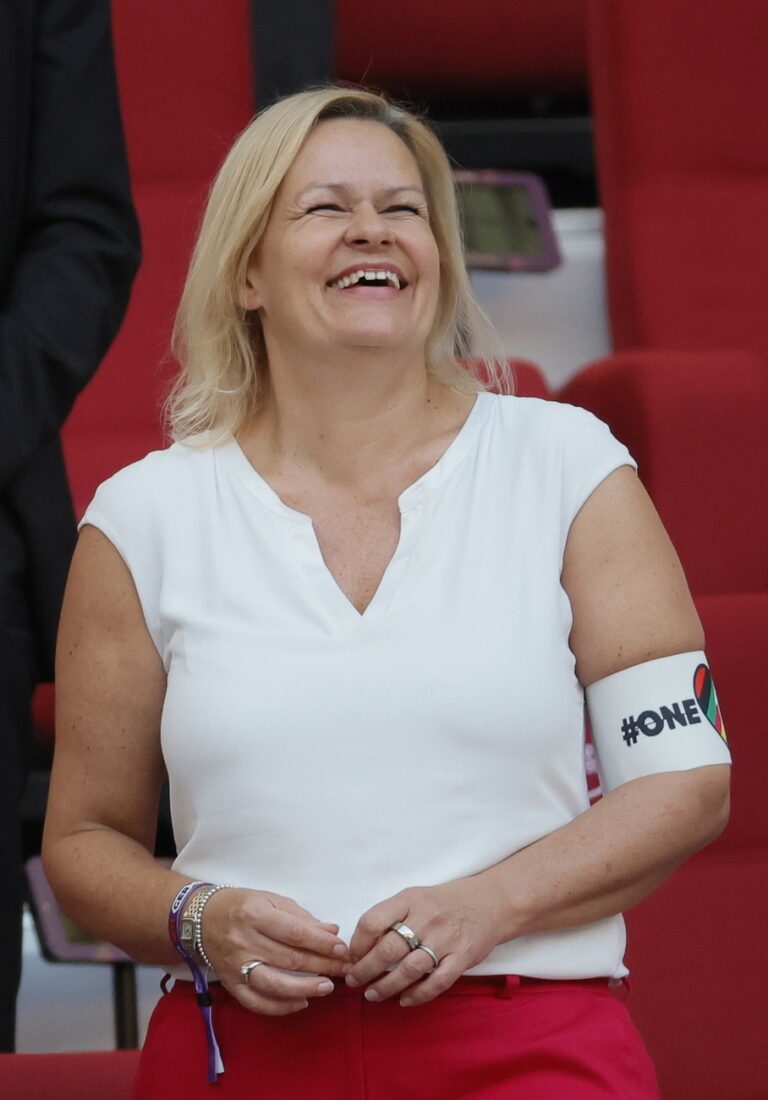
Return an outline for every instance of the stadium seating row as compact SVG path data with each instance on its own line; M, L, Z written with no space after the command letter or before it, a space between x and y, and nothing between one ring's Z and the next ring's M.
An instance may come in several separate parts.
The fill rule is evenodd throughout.
M632 1008L656 1060L665 1100L734 1100L768 1094L768 1071L762 1030L768 1004L764 920L768 891L768 827L763 807L768 763L768 730L761 678L768 655L768 314L761 300L768 277L767 123L763 86L768 9L763 0L675 0L590 0L589 63L607 244L607 278L615 354L576 373L556 396L533 365L517 364L518 393L581 404L604 418L637 456L643 478L682 557L701 615L736 758L733 821L721 840L685 865L667 885L629 914ZM207 182L229 142L252 114L252 82L248 52L248 0L232 0L216 9L216 34L210 34L210 6L203 0L185 0L184 18L150 0L113 0L117 60L135 192L144 236L145 257L124 328L93 383L79 400L63 436L76 507L81 513L97 484L117 468L160 445L159 398L168 376L168 333ZM339 75L395 87L424 74L419 90L445 92L449 84L507 94L510 71L533 84L547 68L571 88L584 78L584 3L477 3L469 27L464 7L393 1L375 12L354 0L337 0ZM108 1073L130 1075L130 1059L101 1061ZM51 690L39 703L40 723L50 723ZM473 48L490 27L503 27L487 48ZM82 1055L83 1073L97 1064ZM121 1096L114 1077L109 1096Z

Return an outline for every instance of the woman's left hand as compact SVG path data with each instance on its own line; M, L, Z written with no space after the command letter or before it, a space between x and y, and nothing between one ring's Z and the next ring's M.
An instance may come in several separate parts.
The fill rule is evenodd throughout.
M377 1001L399 995L403 1006L426 1003L447 990L467 970L482 961L498 944L499 915L502 899L500 894L492 894L479 877L467 877L440 886L408 888L371 908L360 918L350 944L353 963L347 974L347 984L353 987L367 985L366 999ZM437 966L428 952L420 948L412 950L402 936L390 929L395 922L401 922L416 934L420 942L434 952L438 960Z

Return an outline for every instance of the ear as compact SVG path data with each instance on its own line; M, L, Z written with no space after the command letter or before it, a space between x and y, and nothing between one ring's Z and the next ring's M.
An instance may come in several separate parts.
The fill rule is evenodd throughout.
M250 311L261 308L262 302L261 295L258 288L259 286L258 269L254 258L252 259L247 269L244 283L239 290L239 298L240 304L245 310Z

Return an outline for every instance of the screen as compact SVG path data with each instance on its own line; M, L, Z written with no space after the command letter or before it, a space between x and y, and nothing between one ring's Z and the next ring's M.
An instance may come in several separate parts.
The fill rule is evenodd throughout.
M511 253L528 256L541 256L544 250L544 241L528 188L520 184L505 185L490 183L459 184L460 205L464 229L466 250L471 253L496 254Z

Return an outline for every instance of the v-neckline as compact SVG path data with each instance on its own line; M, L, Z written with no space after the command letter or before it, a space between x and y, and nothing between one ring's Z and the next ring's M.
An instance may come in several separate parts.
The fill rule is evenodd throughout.
M480 391L466 418L437 461L398 496L397 503L400 514L400 532L395 548L382 574L377 587L362 613L342 588L324 559L311 516L286 504L269 483L252 464L234 436L216 449L239 482L259 503L275 515L283 518L295 539L303 543L303 572L309 572L318 593L323 595L330 611L337 607L347 621L362 623L372 618L380 606L387 606L406 555L407 531L413 511L441 485L468 453L485 420L493 395Z

